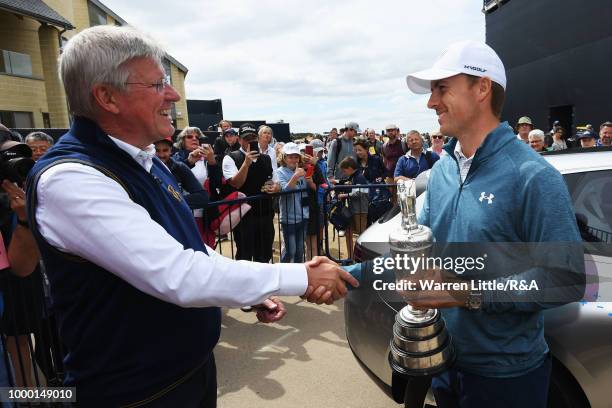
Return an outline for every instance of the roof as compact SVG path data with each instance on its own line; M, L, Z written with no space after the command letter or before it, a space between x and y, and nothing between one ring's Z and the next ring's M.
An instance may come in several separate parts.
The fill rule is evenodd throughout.
M0 0L0 10L3 10L20 15L30 17L42 23L46 23L55 26L64 28L70 30L75 28L69 21L43 2L42 0Z
M118 15L112 10L105 5L99 0L88 0L92 3L98 7L113 18L114 20L118 22L122 25L129 25L129 23ZM187 68L172 56L166 53L166 58L181 70L186 73L189 72Z

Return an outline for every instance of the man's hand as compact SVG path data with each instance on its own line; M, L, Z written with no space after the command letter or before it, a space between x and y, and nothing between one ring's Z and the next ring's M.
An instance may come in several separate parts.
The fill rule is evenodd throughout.
M318 161L318 157L315 155L316 156L311 156L307 154L304 154L304 160L309 163L313 165L316 165Z
M250 146L249 149L245 155L245 159L243 165L248 166L250 166L251 163L259 157L259 152L257 151L250 151Z
M2 180L2 186L3 190L7 193L9 198L11 210L16 214L19 220L26 221L25 191L19 187L14 183L8 180Z
M271 323L276 322L282 319L286 314L286 309L284 305L278 297L272 297L267 299L260 305L253 306L253 309L256 310L256 315L258 320L263 323Z
M359 282L346 271L326 257L320 256L315 256L312 260L305 263L308 275L308 289L302 297L313 303L321 304L323 303L330 304L346 295L347 291L345 283L348 283L355 288L359 286Z

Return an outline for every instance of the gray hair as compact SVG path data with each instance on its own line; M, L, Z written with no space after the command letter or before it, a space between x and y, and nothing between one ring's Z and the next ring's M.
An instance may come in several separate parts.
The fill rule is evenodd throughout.
M530 131L528 135L528 139L529 141L534 140L543 140L545 139L545 135L543 131L539 129L534 129Z
M31 142L43 141L47 142L51 147L54 143L54 139L52 137L45 133L40 131L36 131L28 134L25 138L25 143L27 144Z
M109 84L123 92L126 88L129 73L124 64L136 58L150 58L162 67L162 62L166 54L164 50L155 40L141 32L129 26L120 26L100 25L83 30L68 41L59 58L59 72L66 94L70 112L74 115L95 118L96 110L92 92L94 85L99 84Z
M201 130L197 127L185 127L177 136L176 142L174 143L174 147L178 149L184 149L184 140L185 136L195 133L198 135L198 138L203 137L203 134Z
M270 134L273 135L273 131L272 128L266 125L261 125L258 129L258 136L261 136L265 130L271 131L270 132Z

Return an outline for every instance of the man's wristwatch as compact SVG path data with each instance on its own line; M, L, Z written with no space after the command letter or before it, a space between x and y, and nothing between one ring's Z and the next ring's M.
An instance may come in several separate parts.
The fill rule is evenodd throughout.
M478 291L470 291L467 298L465 302L465 307L469 310L480 310L482 305L482 292Z

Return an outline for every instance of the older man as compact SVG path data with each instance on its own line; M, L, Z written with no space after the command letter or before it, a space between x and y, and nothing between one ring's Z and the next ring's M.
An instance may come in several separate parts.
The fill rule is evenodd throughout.
M602 123L600 126L600 134L599 132L600 139L597 145L600 146L612 146L612 122L607 121L607 122Z
M80 31L63 49L59 69L74 120L71 129L33 168L27 187L29 219L48 271L54 304L60 323L61 337L66 346L66 385L77 386L79 403L83 406L214 407L216 403L216 371L212 352L220 333L220 307L258 304L273 295L303 295L309 286L324 287L310 294L311 300L328 301L345 293L344 278L338 267L326 262L291 265L236 262L217 254L203 243L193 218L170 171L156 158L153 143L174 134L170 106L181 98L167 80L162 63L166 52L152 39L129 27L99 26ZM282 304L277 300L267 304L274 309L261 318L269 322L284 315Z
M430 151L424 151L423 146L423 141L422 137L418 131L412 129L407 136L407 144L409 151L398 160L394 173L394 182L401 180L414 179L421 173L432 168L435 163L441 158L437 153Z
M530 131L534 129L534 126L530 118L526 116L522 116L518 121L516 126L517 134L517 138L521 140L527 144L529 143L528 136Z
M539 264L512 271L512 276L496 277L496 282L525 279L539 282L541 290L553 281L553 287L569 287L568 292L548 302L542 301L531 291L483 291L475 290L423 291L411 304L423 308L441 308L457 354L456 362L452 368L434 377L432 387L438 407L546 407L551 362L543 331L543 309L581 299L584 287L584 266L579 234L567 187L558 171L517 138L508 124L499 120L503 106L506 83L505 69L496 52L484 43L462 42L451 45L430 69L407 75L407 85L413 92L421 94L431 93L427 106L436 111L441 133L454 137L446 146L447 153L432 170L419 223L430 227L437 243L476 242L515 243L555 242L564 257L549 257L544 265ZM447 279L453 281L459 276L451 271ZM498 270L506 263L491 265Z
M55 143L52 137L45 133L40 131L36 131L28 134L25 139L25 143L29 146L32 151L32 158L34 161L38 161L42 155Z

